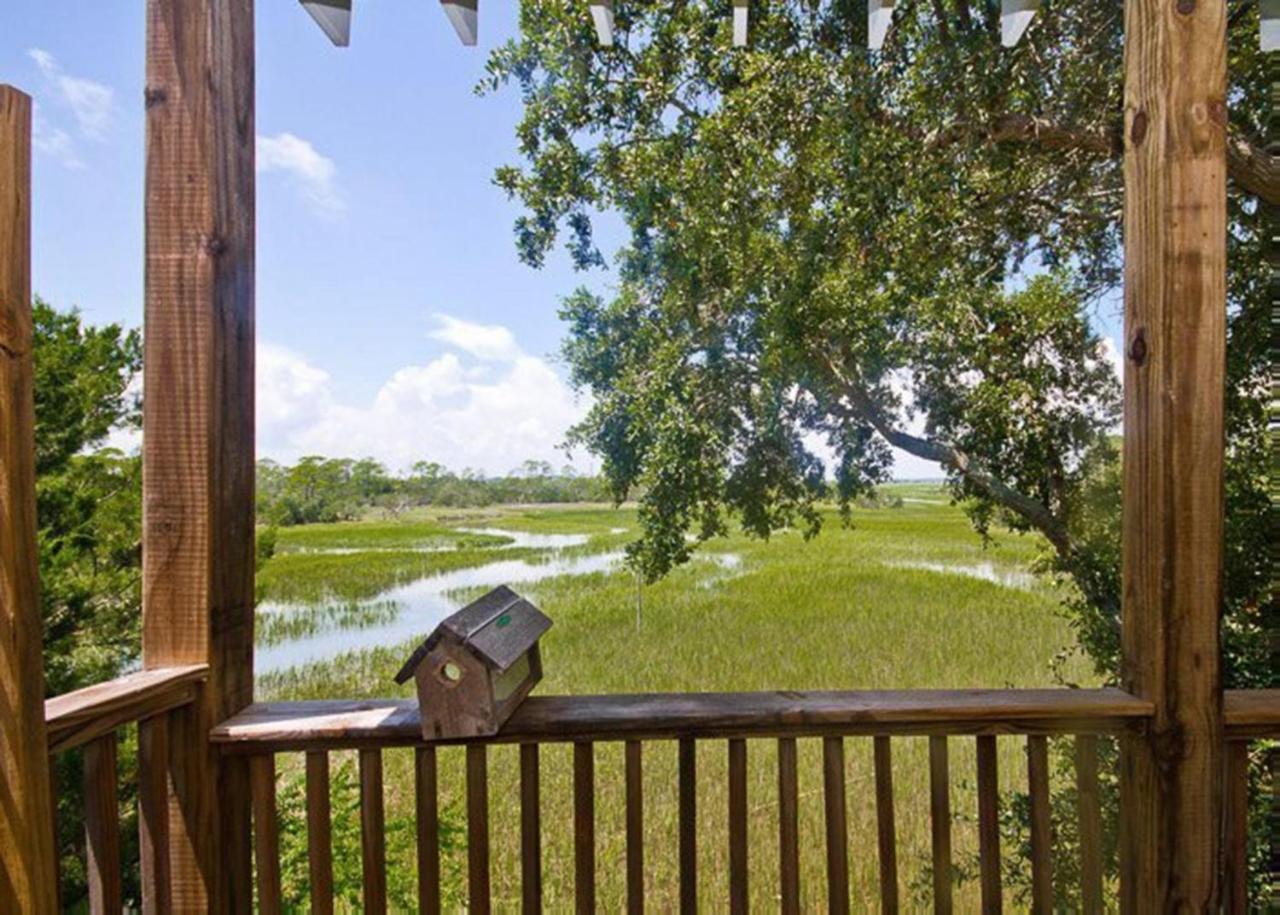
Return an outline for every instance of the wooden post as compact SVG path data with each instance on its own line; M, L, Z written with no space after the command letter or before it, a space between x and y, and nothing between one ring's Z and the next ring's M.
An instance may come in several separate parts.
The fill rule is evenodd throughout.
M44 682L42 660L42 635L37 566L31 289L30 277L31 165L31 98L9 86L0 84L0 911L50 913L57 911L55 854L51 824L52 808L47 737L44 716Z
M221 762L207 739L210 727L251 702L253 686L254 462L254 45L252 0L147 0L146 278L144 459L143 654L146 668L207 662L211 676L196 705L169 721L169 860L174 910L248 911L250 904L249 779L244 764Z
M1128 0L1126 10L1125 288L1126 334L1123 556L1123 682L1132 693L1155 702L1151 732L1125 741L1121 769L1121 909L1130 912L1207 912L1217 910L1223 728L1219 630L1223 566L1223 514L1226 192L1225 144L1226 0Z

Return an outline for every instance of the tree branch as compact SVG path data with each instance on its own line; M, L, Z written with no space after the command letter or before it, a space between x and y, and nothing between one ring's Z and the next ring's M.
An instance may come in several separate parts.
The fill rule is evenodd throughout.
M1117 157L1123 155L1124 147L1122 126L1086 127L1062 124L1028 115L1007 113L998 116L988 123L956 122L925 137L924 142L926 150L936 150L968 139L996 143L1025 143L1051 150L1078 150L1101 156ZM1226 150L1228 174L1240 189L1271 205L1280 205L1280 171L1274 157L1236 129L1228 127Z
M1008 485L982 467L981 463L952 444L914 435L893 426L883 411L863 387L847 377L832 357L826 356L824 360L835 385L848 399L848 411L856 418L868 423L890 444L919 458L936 462L955 471L994 501L1019 516L1043 535L1063 559L1071 556L1072 546L1066 527L1046 505Z

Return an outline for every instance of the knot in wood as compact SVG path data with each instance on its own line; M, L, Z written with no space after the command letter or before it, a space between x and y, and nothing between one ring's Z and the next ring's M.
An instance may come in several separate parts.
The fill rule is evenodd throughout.
M1145 332L1143 328L1138 328L1130 345L1128 355L1129 359L1139 366L1143 365L1146 360L1148 349L1145 339Z
M153 87L146 87L144 90L144 104L145 108L149 109L166 101L167 97L166 89Z
M227 249L227 245L224 239L220 235L211 235L203 236L201 240L201 248L208 256L216 258L224 253Z
M1178 0L1177 7L1177 11L1183 15L1190 15L1195 12L1196 5L1195 0Z
M1144 140L1147 133L1148 121L1147 115L1145 111L1139 110L1134 116L1131 127L1131 140L1134 146L1140 146Z

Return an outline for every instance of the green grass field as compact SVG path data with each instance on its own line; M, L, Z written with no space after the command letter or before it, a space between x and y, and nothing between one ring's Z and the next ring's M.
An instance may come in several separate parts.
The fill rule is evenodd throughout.
M811 542L790 531L763 543L736 535L707 544L697 560L642 591L625 568L585 575L554 575L515 587L541 606L556 623L543 641L544 694L733 690L1021 687L1095 682L1059 610L1060 594L1026 573L1039 548L1035 541L1004 532L985 546L936 486L916 484L888 488L898 506L856 510L851 530L832 512L822 534ZM314 617L306 626L357 627L361 600L375 613L394 613L377 597L384 588L420 576L517 557L555 567L549 552L455 532L458 527L589 536L560 554L582 555L620 549L635 531L634 513L604 507L568 507L419 514L407 519L285 530L259 581L264 600L304 604L296 613ZM406 639L259 676L260 700L410 695L391 681L414 642ZM645 745L646 869L652 911L676 908L676 788L674 743ZM573 891L572 776L569 747L542 748L544 888L548 912L571 908ZM894 741L900 876L906 909L916 908L913 887L926 885L929 840L926 748L923 739ZM773 909L778 891L776 765L774 743L759 740L749 745L750 872L753 908ZM725 908L727 873L726 745L710 740L699 745L700 892L708 912ZM597 891L602 912L620 909L624 894L622 746L597 746ZM846 741L852 885L856 911L879 905L870 739ZM515 748L490 750L494 900L499 912L519 907L518 771ZM414 901L412 757L407 750L385 752L391 891L403 906ZM814 740L800 742L802 872L805 908L820 908L826 899L820 748ZM465 842L461 751L441 750L441 800L446 821L444 870L450 900L465 900ZM358 905L359 853L358 819L339 829L340 811L355 809L354 759L334 753L335 855L339 882ZM966 871L976 847L973 741L951 740L955 859ZM286 879L293 899L305 899L305 829L301 826L300 759L284 756L281 765ZM1025 786L1024 746L1011 738L1001 740L1001 784L1009 790ZM957 887L957 910L976 908L977 884L970 880ZM453 543L457 551L412 552L410 548ZM290 638L289 621L274 620L275 639Z

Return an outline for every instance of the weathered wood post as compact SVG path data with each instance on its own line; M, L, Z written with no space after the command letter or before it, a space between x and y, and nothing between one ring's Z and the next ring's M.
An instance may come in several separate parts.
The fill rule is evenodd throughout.
M41 621L37 567L31 288L31 98L10 86L0 84L0 912L52 913L57 910L56 864L53 840L49 760L44 714L44 688Z
M250 909L249 788L244 766L220 761L208 740L209 727L251 702L253 685L254 463L254 45L253 0L147 0L146 276L144 446L143 654L146 668L208 663L210 678L197 705L172 717L167 726L169 819L144 833L167 841L167 854L151 861L171 868L174 911Z
M1127 0L1126 9L1125 176L1125 329L1126 333L1123 558L1123 679L1128 690L1155 703L1151 733L1125 741L1122 761L1122 909L1128 912L1216 911L1223 728L1219 626L1222 599L1225 321L1226 315L1225 0Z

